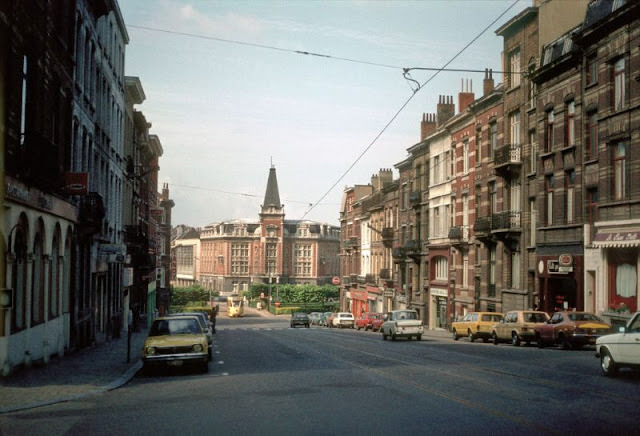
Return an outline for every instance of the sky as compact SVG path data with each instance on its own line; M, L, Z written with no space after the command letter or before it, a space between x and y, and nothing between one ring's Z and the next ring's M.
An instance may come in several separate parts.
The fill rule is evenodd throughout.
M159 174L160 187L167 182L174 205L171 224L197 227L232 219L257 219L264 197L270 167L274 165L286 219L304 219L339 225L340 202L346 187L368 183L381 168L393 169L394 178L399 177L394 165L407 158L407 149L418 142L422 113L435 113L439 95L453 96L457 112L457 95L469 80L477 99L482 93L483 72L409 70L410 77L422 85L416 92L417 86L403 77L404 68L443 68L484 71L485 67L501 72L502 39L494 31L529 5L531 0L302 1L118 0L130 40L126 48L125 75L139 77L147 99L136 107L152 125L150 133L158 135L163 148ZM493 74L497 85L503 75Z

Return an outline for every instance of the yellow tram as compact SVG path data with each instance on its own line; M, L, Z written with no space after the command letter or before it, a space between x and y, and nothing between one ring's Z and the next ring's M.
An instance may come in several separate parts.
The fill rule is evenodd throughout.
M243 298L237 295L232 295L227 298L227 315L230 317L239 317L243 316L244 310L244 303Z

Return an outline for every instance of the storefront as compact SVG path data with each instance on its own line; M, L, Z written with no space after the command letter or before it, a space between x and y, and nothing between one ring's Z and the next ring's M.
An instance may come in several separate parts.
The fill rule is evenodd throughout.
M446 287L440 287L432 286L430 289L431 303L432 301L430 321L429 329L448 328L448 291Z
M594 238L593 245L600 250L600 256L603 261L603 268L602 272L604 276L600 288L602 293L601 298L606 312L632 313L638 310L638 272L640 268L640 230L636 228L629 228L629 230L611 229L599 229Z
M583 256L572 254L561 254L557 255L537 256L537 270L539 281L539 301L536 303L540 310L550 313L559 310L584 310L583 273Z

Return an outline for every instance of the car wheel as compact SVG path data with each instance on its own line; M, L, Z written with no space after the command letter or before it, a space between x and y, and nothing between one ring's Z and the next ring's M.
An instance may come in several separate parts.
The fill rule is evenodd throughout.
M520 346L521 342L521 341L517 333L516 332L512 332L512 345L516 346Z
M453 333L453 340L456 341L460 338L459 337L457 334L456 330L454 329L452 333Z
M601 349L600 356L601 354L601 371L602 375L610 377L616 376L617 372L617 368L616 364L609 351L605 349Z
M391 338L394 342L396 340L396 336L395 332L392 332L391 334Z
M306 324L305 326L306 328L310 328L310 324Z
M470 330L468 330L468 338L469 342L474 342L475 338L475 337L472 331Z
M538 348L544 348L545 346L545 344L542 338L539 333L537 334L536 335L536 341Z
M496 333L497 332L492 332L492 336L491 337L494 344L494 345L498 345L499 341L498 337Z
M422 335L417 335L416 337L417 341L421 341L422 339Z
M205 363L202 363L200 368L202 373L208 373L209 371L209 367L208 362L203 362Z

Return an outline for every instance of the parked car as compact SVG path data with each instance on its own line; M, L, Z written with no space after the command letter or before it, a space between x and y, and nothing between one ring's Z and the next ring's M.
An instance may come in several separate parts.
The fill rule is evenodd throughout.
M606 376L615 376L619 368L626 367L640 370L640 312L636 312L629 321L625 327L621 327L618 333L603 335L596 340L596 357L600 357L600 365L602 374Z
M519 346L523 341L528 345L535 340L535 329L536 325L545 324L549 319L549 315L545 312L540 311L516 310L507 312L502 320L493 326L491 336L493 341L496 345L501 342L511 342L512 345Z
M380 330L382 331L383 340L387 340L387 337L391 337L392 341L399 337L406 337L409 341L413 336L419 341L421 340L424 329L422 322L419 318L417 312L414 310L395 310L385 314L383 323Z
M310 319L308 314L304 312L295 312L291 314L290 327L294 328L298 325L305 326L303 327L309 328L310 324Z
M334 327L343 328L354 328L354 322L355 320L353 315L349 312L338 312L332 318L330 326Z
M470 342L480 338L486 343L491 338L492 328L495 324L500 322L503 318L503 314L494 312L468 312L460 321L452 322L452 329L453 339L456 340L463 336L467 336Z
M373 331L377 331L381 325L383 321L383 317L381 313L371 312L363 312L361 316L355 320L355 328L358 330L362 329L366 330L370 329Z
M203 312L181 312L179 313L171 314L171 316L196 316L201 326L207 337L208 345L208 353L210 359L211 355L213 343L213 325L206 314Z
M333 313L331 312L324 312L322 315L320 322L320 325L327 327L331 326L330 325L330 318L332 317Z
M320 325L321 319L322 321L322 315L324 315L320 312L311 312L309 315L310 324L313 325Z
M174 316L156 318L151 326L142 351L143 367L145 371L155 367L172 367L195 366L204 372L208 372L208 339L196 316Z
M560 311L553 314L547 323L535 326L535 333L537 345L541 348L547 345L561 345L564 349L579 348L585 345L594 345L597 338L610 332L611 326L596 315L588 312L580 312Z

